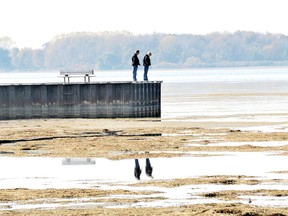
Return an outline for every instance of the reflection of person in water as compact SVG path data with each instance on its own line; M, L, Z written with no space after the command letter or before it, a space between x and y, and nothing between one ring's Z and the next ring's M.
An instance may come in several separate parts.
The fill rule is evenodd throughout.
M141 171L138 159L135 159L135 164L134 173L135 179L136 177L139 181L140 180L140 176L142 171Z
M152 168L149 158L146 158L146 164L145 168L146 174L147 176L152 177L153 166Z

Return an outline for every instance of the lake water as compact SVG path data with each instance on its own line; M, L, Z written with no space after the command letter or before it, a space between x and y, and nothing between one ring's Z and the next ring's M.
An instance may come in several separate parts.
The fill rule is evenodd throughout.
M153 67L149 72L149 80L163 81L162 88L162 118L167 120L182 119L193 121L213 121L213 117L218 116L217 121L245 121L248 119L252 121L287 122L288 106L288 67L269 67L265 68L242 68L204 69L174 70L153 70ZM46 72L40 71L34 72L0 73L0 84L33 83L54 83L64 82L57 71ZM128 81L132 80L132 71L95 71L96 77L91 78L93 82ZM83 79L73 78L71 82L83 82ZM138 74L138 80L141 80L143 72L139 69Z
M228 68L206 69L190 69L168 70L154 70L152 68L149 72L149 80L160 80L166 83L205 83L226 82L239 83L271 81L288 81L288 67L264 67L262 68ZM62 82L63 78L59 77L59 71L37 71L33 72L22 71L18 72L0 72L0 83L39 83ZM91 79L94 81L132 81L132 72L127 70L123 70L119 71L95 71L96 77ZM138 69L138 80L141 81L143 72ZM80 77L77 81L84 81Z

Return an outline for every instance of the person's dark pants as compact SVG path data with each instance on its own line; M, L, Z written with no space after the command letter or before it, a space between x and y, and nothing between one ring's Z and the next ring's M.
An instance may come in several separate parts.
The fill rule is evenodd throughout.
M148 74L149 66L144 66L144 81L148 81Z
M137 81L137 75L138 65L134 66L133 67L133 81Z

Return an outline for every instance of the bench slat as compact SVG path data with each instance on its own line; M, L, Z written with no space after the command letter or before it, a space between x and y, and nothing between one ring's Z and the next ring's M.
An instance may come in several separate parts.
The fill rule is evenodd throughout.
M94 74L94 70L90 70L92 71L60 71L60 75L90 75Z

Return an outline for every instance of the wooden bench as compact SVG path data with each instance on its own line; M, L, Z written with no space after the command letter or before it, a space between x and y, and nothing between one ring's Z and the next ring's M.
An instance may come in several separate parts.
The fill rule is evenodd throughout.
M60 71L60 76L64 78L64 82L65 84L67 79L67 83L70 83L70 77L80 77L84 76L84 83L90 83L90 77L96 76L94 74L94 70L90 70L92 71Z

